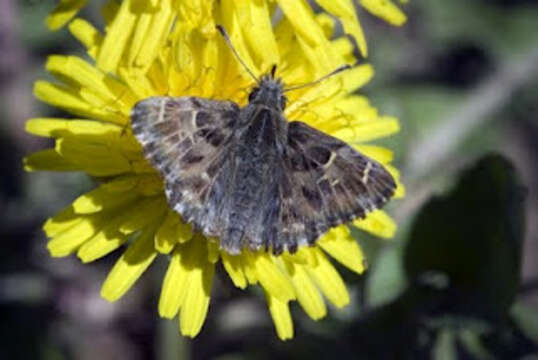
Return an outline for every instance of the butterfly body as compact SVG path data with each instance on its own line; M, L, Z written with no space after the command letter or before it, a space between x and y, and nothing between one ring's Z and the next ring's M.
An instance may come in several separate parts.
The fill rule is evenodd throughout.
M381 165L357 152L343 142L318 131L301 122L288 122L283 114L286 103L282 82L267 74L250 94L248 105L241 109L233 102L190 97L154 97L143 100L134 107L131 116L133 133L143 146L145 156L163 176L167 199L172 208L206 235L217 238L221 248L231 254L238 254L245 248L256 250L266 249L278 254L284 251L295 252L298 246L312 244L331 227L362 217L368 212L382 206L394 194L395 184L391 176Z

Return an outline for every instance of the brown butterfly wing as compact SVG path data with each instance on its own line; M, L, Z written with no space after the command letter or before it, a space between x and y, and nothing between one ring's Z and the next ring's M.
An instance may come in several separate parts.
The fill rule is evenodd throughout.
M368 212L383 206L394 193L395 183L391 176L381 165L355 151L343 142L322 133L300 122L289 123L284 153L263 165L256 162L249 149L270 146L262 144L249 146L249 137L241 138L240 111L235 103L190 97L154 97L139 102L133 110L131 117L133 132L142 145L146 157L164 178L166 196L171 207L207 235L219 237L223 248L232 253L238 253L244 247L259 249L262 245L277 254L285 250L293 252L301 245L312 244L331 227L362 217ZM238 175L268 166L267 176L253 187L248 184L254 179ZM248 223L242 224L239 220L243 205L250 209ZM265 137L254 137L261 139L271 139L271 127L264 127ZM238 230L243 235L236 239L234 235ZM262 149L270 153L274 148Z
M222 174L222 172L232 172L233 168L228 164L231 158L230 153L233 146L233 131L239 119L239 108L235 103L227 101L218 101L193 97L152 97L137 103L131 114L131 121L133 133L142 145L145 156L164 178L166 196L171 207L187 221L192 223L207 235L218 236L223 230L217 228L217 211L225 194L226 181L221 181L217 190L214 186L216 178L226 179L232 178L231 174Z
M286 249L292 252L300 245L312 244L330 228L365 216L368 212L381 207L393 196L396 186L393 178L379 163L361 154L340 140L325 134L301 122L289 122L287 152L282 161L282 171L280 175L280 215L276 227L278 234L276 239L270 240L271 246L276 253Z

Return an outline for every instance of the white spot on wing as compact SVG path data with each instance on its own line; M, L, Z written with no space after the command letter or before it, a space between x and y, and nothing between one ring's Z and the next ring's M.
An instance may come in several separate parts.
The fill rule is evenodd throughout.
M369 175L369 173L372 167L372 163L369 161L368 161L363 175L361 181L365 184L367 184L368 179Z
M158 119L157 123L161 123L163 120L164 114L164 110L166 99L162 98L160 104L160 108L159 112Z

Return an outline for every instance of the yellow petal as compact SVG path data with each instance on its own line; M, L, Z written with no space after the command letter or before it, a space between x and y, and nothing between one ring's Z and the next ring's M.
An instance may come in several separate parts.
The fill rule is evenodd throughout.
M354 46L351 40L347 37L341 37L331 41L331 50L342 57L343 63L352 64L356 61L355 57L353 53L354 49Z
M336 115L342 117L342 114L348 114L353 115L354 121L355 123L358 115L362 115L366 111L373 111L374 115L377 115L377 111L369 105L368 99L363 96L351 95L339 99L335 99L335 101L328 101L321 103L312 110L321 118L316 123L324 123L323 118L328 118ZM343 124L348 125L349 121Z
M139 53L141 48L143 45L154 15L146 9L146 11L143 11L137 19L136 25L134 26L132 38L130 42L126 57L126 64L128 67L132 67L136 58ZM149 2L145 6L150 6ZM153 56L157 56L157 54L152 54Z
M317 105L327 104L329 99L330 99L341 91L343 85L339 76L338 75L310 88L296 98L286 107L285 114L288 119L302 119L303 117L301 111L307 104L308 110L317 113ZM289 93L293 95L293 92Z
M218 261L220 257L219 244L218 239L214 238L207 238L207 254L208 252L207 260L212 264L216 264Z
M377 110L369 105L366 98L358 96L348 96L338 99L336 95L331 101L326 101L316 104L310 104L311 111L306 112L300 120L306 122L319 129L325 132L330 133L343 128L347 128L361 123L374 121L378 120Z
M71 162L77 165L89 174L97 176L104 176L117 175L131 171L131 165L129 160L119 152L115 151L109 147L101 144L81 142L71 138L61 138L56 143L56 151L61 155L65 157L67 161Z
M127 46L127 43L132 32L136 21L136 14L131 10L134 6L132 0L126 0L122 2L119 10L115 17L114 21L108 29L107 34L100 49L97 59L97 67L106 72L114 72L117 68L121 59L122 54Z
M48 28L53 31L57 30L63 26L76 15L79 10L86 4L87 0L61 0L49 16L47 17L46 22Z
M121 192L125 192L129 191L133 189L140 183L142 176L125 176L116 178L102 184L101 186L111 193Z
M91 120L77 119L45 118L35 118L27 121L25 130L35 135L58 138L63 137L75 137L75 142L86 142L103 144L108 147L113 147L117 150L133 157L140 158L141 145L132 136L126 135L124 127L113 124L100 122Z
M172 72L168 65L171 61L171 48L167 47L160 52L160 57L152 63L147 72L146 76L151 79L156 89L158 94L171 94L170 89L169 78L169 74Z
M307 41L310 46L314 47L322 43L325 38L323 31L316 21L314 13L312 10L310 5L304 0L278 0L278 3L282 9L287 18L293 26L296 33Z
M221 257L223 265L230 278L235 286L242 289L245 289L247 285L247 280L243 270L243 267L241 259L241 255L235 256L231 255L224 251L221 252Z
M52 137L56 138L80 133L85 133L88 131L80 131L85 128L88 130L95 132L96 127L98 129L102 128L107 129L101 133L96 133L101 136L105 131L118 132L122 129L116 125L108 124L103 124L96 121L86 120L68 119L70 120L59 118L35 118L27 121L26 126L26 131L37 136Z
M360 0L360 4L364 7L371 13L394 25L399 26L406 22L407 19L405 14L390 0Z
M136 180L136 185L135 189L138 193L147 197L162 196L164 191L162 179L154 173L149 174L134 176Z
M139 201L126 212L125 212L120 216L124 219L119 226L119 231L124 234L130 234L143 228L149 224L163 217L166 208L164 196L155 196L157 197L152 197Z
M295 295L293 287L289 279L276 265L272 260L271 255L264 252L251 253L247 251L243 253L243 254L251 265L255 270L257 278L266 291L273 296L284 301L295 299Z
M137 193L128 191L111 193L108 186L104 185L100 187L80 196L73 203L73 207L76 214L89 214L98 212L104 210L111 210L124 205L127 203L132 202L138 195ZM113 181L124 183L123 179Z
M189 289L181 309L180 320L180 330L182 335L191 337L195 337L200 331L208 312L212 282L214 274L214 265L210 264L206 264L205 268L192 270L194 271L190 278Z
M161 225L155 235L155 248L160 252L164 254L168 254L174 247L178 243L177 234L177 228L179 224L179 219L178 215L173 212L169 210L165 220Z
M287 85L303 82L311 76L308 71L310 66L300 48L292 25L287 18L283 18L276 26L274 29L276 39L278 39L278 45L281 58L280 71Z
M318 241L319 246L335 259L342 264L353 271L360 274L364 272L365 268L365 258L356 240L351 237L348 229L345 225L332 229Z
M396 118L388 117L382 117L377 121L365 124L361 124L351 127L340 129L330 134L346 142L364 142L374 140L382 137L386 137L399 131L399 123Z
M344 83L343 90L347 93L351 93L360 88L370 81L374 75L374 71L373 67L369 64L364 64L355 67L349 70L345 71L341 77Z
M339 66L333 53L329 52L330 44L321 27L317 22L314 14L308 2L304 0L277 0L282 9L286 17L292 25L297 35L298 42L308 59L315 68L316 71L315 76L319 76L324 75Z
M401 182L400 177L400 173L394 166L387 164L385 165L384 165L386 170L392 175L396 182L397 187L395 191L394 198L397 199L404 197L406 192L404 184Z
M189 275L189 283L185 298L181 306L181 310L179 319L181 335L193 337L199 333L207 315L210 300L210 296L214 274L214 265L207 261L207 249L204 243L206 240L200 236L189 243L193 253L189 255L195 260Z
M395 233L397 228L396 224L392 218L388 214L382 210L375 210L367 215L366 219L356 220L352 224L361 229L383 238L392 238Z
M75 56L69 56L53 55L48 58L46 65L46 70L65 82L75 83L76 85L84 88L100 99L103 104L106 104L109 111L120 111L123 115L129 116L131 107L135 104L136 99L127 87L118 81L104 73L92 65Z
M272 66L280 63L280 58L277 45L272 28L271 19L267 2L258 0L253 1L245 0L236 0L234 3L239 22L250 47L261 65L260 68L266 71Z
M131 160L131 167L133 172L137 174L154 174L155 170L148 161L144 158L139 158L141 159L135 160L136 159Z
M366 145L362 144L353 146L355 149L364 155L369 157L377 161L382 164L386 164L392 161L394 156L393 152L391 150L381 147L370 145Z
M169 81L172 87L173 86L181 85L180 90L176 92L179 94L185 91L184 89L189 88L194 80L193 76L198 73L198 54L195 54L196 48L192 48L191 45L193 35L191 29L187 29L179 23L173 36L175 40L173 44L172 54L173 62L177 65L172 69L171 74L174 74L176 69L179 72L177 82L178 83ZM183 82L188 84L181 84Z
M126 118L119 114L112 113L104 109L96 108L89 104L78 96L73 89L65 85L55 84L45 81L37 81L34 86L34 94L38 99L51 105L65 110L76 115L82 115L83 117L94 118L101 120L123 124L126 122Z
M353 36L356 40L362 55L366 57L368 55L367 51L366 40L357 18L355 9L351 0L317 0L318 2L326 11L339 18L342 23L345 32Z
M118 71L121 77L126 83L128 87L132 90L136 98L141 99L157 95L159 94L151 82L147 77L140 74L135 71L130 71L133 69L121 68Z
M335 28L336 24L335 18L324 12L319 12L321 13L316 14L316 21L321 27L324 33L326 38L331 38Z
M176 249L173 254L164 279L158 306L160 316L171 319L176 316L187 294L187 291L189 287L189 276L190 270L186 268L183 264L186 260L182 259L189 254L183 254L183 249Z
M75 56L52 55L48 57L45 67L46 70L54 75L60 75L59 79L64 80L72 81L82 86L88 87L100 94L107 95L113 99L113 96L105 85L103 80L105 76L102 72L81 59Z
M193 231L192 226L191 224L185 223L180 219L179 226L178 224L177 231L177 241L180 243L184 243L192 239L193 235Z
M235 10L235 0L222 0L221 13L223 25L228 33L231 41L239 55L249 69L257 75L260 71L255 64L251 53L248 49L247 41L240 23L237 12ZM234 75L238 73L244 77L250 79L250 77L242 67L238 64L236 59L234 59L232 54L224 52L224 54L227 54L225 60L228 64L227 66L228 78L233 78ZM229 91L228 87L236 88L236 84L230 83L229 81L222 84Z
M88 54L94 59L97 54L98 49L102 43L103 37L101 33L90 23L84 19L76 18L69 25L69 29L72 35L84 45L87 49Z
M180 17L180 22L188 24L189 27L194 28L198 28L201 33L206 37L210 37L214 36L216 31L213 14L213 9L214 1L201 0L183 0L179 1L175 1L175 6Z
M117 222L107 223L107 226L100 231L94 236L84 243L78 250L77 255L83 263L88 263L101 258L117 249L127 241L128 237L117 230Z
M202 72L200 77L197 82L198 83L196 87L200 88L199 92L200 96L210 98L214 96L216 89L215 90L216 85L215 81L217 74L220 70L219 51L217 42L213 40L208 40L203 44L202 51Z
M301 247L293 254L291 254L286 252L281 255L287 261L293 262L298 264L312 266L317 266L317 259L315 253L311 251L309 247Z
M59 154L53 149L48 149L42 151L36 152L24 158L24 167L25 171L77 171L81 170L81 167L69 161Z
M317 320L325 316L326 314L326 306L318 290L308 275L308 274L302 265L296 264L289 261L285 263L293 283L298 301L305 311L312 319Z
M349 295L344 282L336 270L330 262L320 250L316 248L312 248L312 251L315 251L318 259L318 265L315 267L306 267L308 273L329 301L339 308L349 304Z
M110 25L111 25L119 11L120 7L120 4L116 1L106 1L101 8L101 14L103 17L107 30Z
M67 86L55 84L45 81L37 81L34 86L34 93L37 98L54 106L70 109L74 111L78 110L82 111L88 108L88 105L74 94Z
M122 204L122 206L114 210L113 214L117 215L113 218L109 218L107 224L94 236L79 248L77 255L84 262L91 262L104 256L117 249L127 241L128 235L143 228L149 224L158 222L164 211L163 203L159 203L160 199L146 199L148 200L133 201ZM141 220L141 213L146 209L149 215L147 215ZM128 225L130 231L124 231ZM111 194L112 197L118 194Z
M81 221L84 217L75 214L73 207L70 205L59 212L53 217L48 219L43 226L43 229L48 237L53 237L70 228Z
M321 116L327 114L327 110L323 111L325 106L334 111L336 103L338 106L338 110L340 114L348 109L342 106L346 103L337 102L333 97L338 94L344 94L347 92L352 92L359 88L369 81L373 75L373 68L368 64L364 64L353 68L322 82L318 85L310 88L286 108L286 114L290 118L295 118L293 112L307 103L310 111ZM324 75L333 69L326 69Z
M47 247L52 257L61 257L69 255L76 250L89 239L105 224L105 220L101 217L94 216L76 217L74 216L70 219L63 222L62 225L70 224L71 225L62 231L58 231L58 216L48 220L44 227L47 234L53 238L48 242ZM49 230L55 228L55 231Z
M142 274L146 270L156 257L157 253L154 247L153 239L154 233L154 229L148 229L141 234L127 249L116 263L106 279L101 290L101 296L111 302L115 301L125 294Z
M283 301L267 293L266 292L266 296L270 313L274 323L277 333L278 337L282 340L287 340L293 338L294 332L293 324L289 308L287 301Z
M166 36L169 30L175 17L175 15L172 9L170 0L162 0L158 10L152 16L150 25L147 30L135 60L134 65L144 70L148 69L158 55L161 47L166 40Z
M336 57L334 53L330 51L330 43L325 40L322 44L312 48L302 37L298 37L297 41L302 51L312 67L313 71L309 72L309 75L313 75L308 81L312 81L325 75L332 71L342 64L341 62L336 60Z

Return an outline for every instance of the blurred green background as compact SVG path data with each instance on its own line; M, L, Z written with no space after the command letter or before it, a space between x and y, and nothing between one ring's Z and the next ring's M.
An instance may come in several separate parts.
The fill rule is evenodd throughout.
M353 231L368 257L370 269L362 278L341 269L351 291L352 303L343 310L331 311L326 319L314 323L296 306L292 306L297 338L285 343L278 341L262 296L237 290L225 276L217 276L208 319L200 335L194 340L179 337L176 322L158 318L156 306L166 259L160 259L123 300L111 305L99 297L99 288L118 253L86 266L74 258L50 259L45 248L46 240L40 228L43 221L94 184L83 174L23 173L22 156L52 144L24 133L24 123L29 117L66 115L55 109L36 102L32 95L32 81L49 76L42 70L47 54L81 53L81 48L64 29L52 34L44 27L44 19L56 3L51 0L1 0L0 5L0 148L1 158L0 217L0 358L5 359L315 359L538 359L538 0L412 0L405 8L409 21L401 28L395 28L359 9L359 16L368 39L371 62L377 75L363 90L382 113L398 116L402 127L400 134L379 143L392 147L408 191L405 199L392 202L388 208L400 226L392 240L380 240L357 230ZM100 25L100 1L92 1L81 15Z

